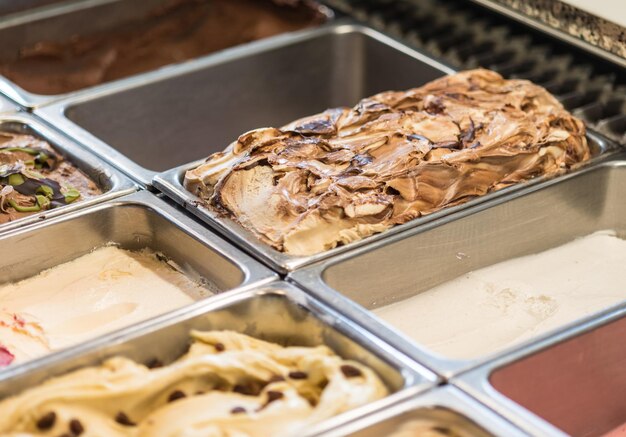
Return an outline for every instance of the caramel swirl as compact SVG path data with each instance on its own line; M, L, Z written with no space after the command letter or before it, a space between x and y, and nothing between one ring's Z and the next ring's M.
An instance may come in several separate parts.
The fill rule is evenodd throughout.
M362 100L353 108L336 108L296 121L281 128L262 128L245 133L222 152L211 155L204 164L186 173L185 187L207 201L207 205L236 220L274 248L293 255L310 255L352 242L439 210L532 178L559 174L590 158L584 123L571 115L546 89L525 80L506 80L494 71L478 69L444 77L413 90L384 92Z

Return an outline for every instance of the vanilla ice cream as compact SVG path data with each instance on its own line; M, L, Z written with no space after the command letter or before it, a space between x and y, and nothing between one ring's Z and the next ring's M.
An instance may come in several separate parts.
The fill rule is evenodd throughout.
M155 253L145 249L136 253L111 246L105 246L74 260L42 272L38 275L13 284L0 286L0 366L35 358L51 351L63 348L186 305L209 294L209 289L189 279Z
M625 300L626 294L623 285L624 266L626 266L626 241L619 238L611 231L602 231L575 240L562 246L540 253L510 260L474 271L402 301L373 311L379 316L422 345L441 355L457 359L469 359L495 352L556 328Z

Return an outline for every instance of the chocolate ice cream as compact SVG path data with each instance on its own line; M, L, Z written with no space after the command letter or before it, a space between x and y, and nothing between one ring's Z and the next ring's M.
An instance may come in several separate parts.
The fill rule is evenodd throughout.
M107 82L155 69L162 66L194 58L230 47L282 33L293 31L322 23L325 18L310 0L176 0L165 2L142 19L134 20L92 35L76 35L66 41L46 40L31 46L22 47L14 59L0 63L0 73L29 92L48 95L65 93Z
M386 92L364 99L353 108L336 108L292 123L282 128L262 128L245 133L223 151L212 155L199 167L187 172L184 183L186 188L206 201L206 206L234 219L275 249L294 255L311 255L349 243L439 210L532 178L559 174L590 158L583 122L573 116L545 89L525 80L505 80L495 72L479 69L441 78L419 88Z

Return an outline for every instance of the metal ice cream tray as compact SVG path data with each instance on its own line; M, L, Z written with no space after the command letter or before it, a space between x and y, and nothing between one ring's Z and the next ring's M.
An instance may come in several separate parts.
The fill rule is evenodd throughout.
M13 113L17 111L18 111L18 109L17 105L11 102L7 99L1 96L0 97L0 114Z
M409 396L393 405L361 418L327 430L318 437L370 437L389 436L414 421L430 421L435 427L456 430L464 435L478 437L499 436L516 437L527 436L525 434L466 394L452 386L433 388L428 392L418 396ZM421 435L408 433L402 435Z
M206 157L211 153L221 150L243 132L261 126L286 124L296 118L337 106L356 103L360 98L387 89L402 89L426 82L451 71L442 65L419 54L376 32L362 27L338 23L269 39L209 56L203 59L109 86L106 90L85 94L39 108L35 112L51 124L69 133L81 143L144 185L150 185L156 174ZM394 66L393 72L387 69L388 64Z
M114 168L91 154L63 135L50 128L31 115L24 113L0 114L0 132L4 131L32 135L48 142L57 152L87 175L101 190L102 194L86 199L80 199L70 204L17 219L0 225L0 233L26 225L40 222L64 214L91 206L136 191L138 187L130 179Z
M283 345L317 346L324 343L342 357L358 361L376 371L390 391L390 396L344 413L320 425L321 429L335 427L395 403L409 395L414 396L434 386L437 381L434 374L400 354L335 311L288 283L276 282L259 288L240 290L222 294L207 300L64 351L42 358L37 362L14 368L12 374L4 371L4 378L0 379L0 397L11 395L36 385L51 377L85 366L98 364L109 357L121 355L143 363L156 359L166 365L184 353L189 343L190 330L231 330Z
M463 389L531 435L574 436L602 435L626 423L624 395L626 389L626 304L620 308L590 320L542 341L538 341L505 357L500 358L452 380L453 384Z
M143 18L156 8L168 2L163 0L143 0L139 1L117 0L53 0L39 2L31 1L22 5L5 5L4 9L23 10L0 20L0 59L13 59L21 48L35 45L42 41L66 41L77 35L89 35L99 32L104 32L121 23ZM192 68L196 61L190 60L180 64L167 65L145 73L63 94L53 95L38 94L25 90L4 76L0 76L0 91L24 107L33 108L65 98L82 95L86 93L107 93L110 89L122 88L158 78L162 72L177 71L178 67ZM328 7L317 5L318 11L330 21L333 17L333 13ZM196 59L200 60L215 55L209 54ZM267 39L284 38L285 34ZM258 42L243 45L254 47ZM32 10L27 9L32 6L39 6Z
M469 272L513 258L537 253L556 247L600 230L615 230L619 238L626 238L626 212L623 201L626 182L626 163L624 154L617 154L616 159L598 163L567 175L532 186L527 186L512 193L433 221L290 274L289 278L301 285L314 295L340 309L349 317L444 377L454 376L549 336L561 328L520 344L472 359L458 360L439 355L412 340L365 309L379 308L411 297ZM584 317L565 326L572 327L582 322L594 319L596 314ZM626 304L626 293L623 302L614 304L612 308ZM444 320L448 315L444 312L438 316Z
M0 247L3 253L9 254L0 267L0 276L4 284L16 282L36 275L42 271L73 260L97 248L112 244L128 250L140 250L146 248L162 254L174 262L184 272L189 272L193 278L209 283L211 291L221 292L236 288L249 287L274 280L277 275L210 232L203 226L152 193L142 191L77 211L40 223L9 232L0 237ZM36 368L59 353L54 352L50 355L21 364L0 369L0 380L9 379L28 369Z

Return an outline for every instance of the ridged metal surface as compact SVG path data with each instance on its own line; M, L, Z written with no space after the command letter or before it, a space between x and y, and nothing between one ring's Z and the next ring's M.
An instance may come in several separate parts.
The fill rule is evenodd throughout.
M328 4L347 14L376 28L390 33L407 43L440 58L459 69L474 68L480 66L498 71L506 77L529 79L545 87L559 98L565 107L584 120L591 127L622 144L626 144L626 71L599 60L504 17L498 15L466 0L327 0Z

